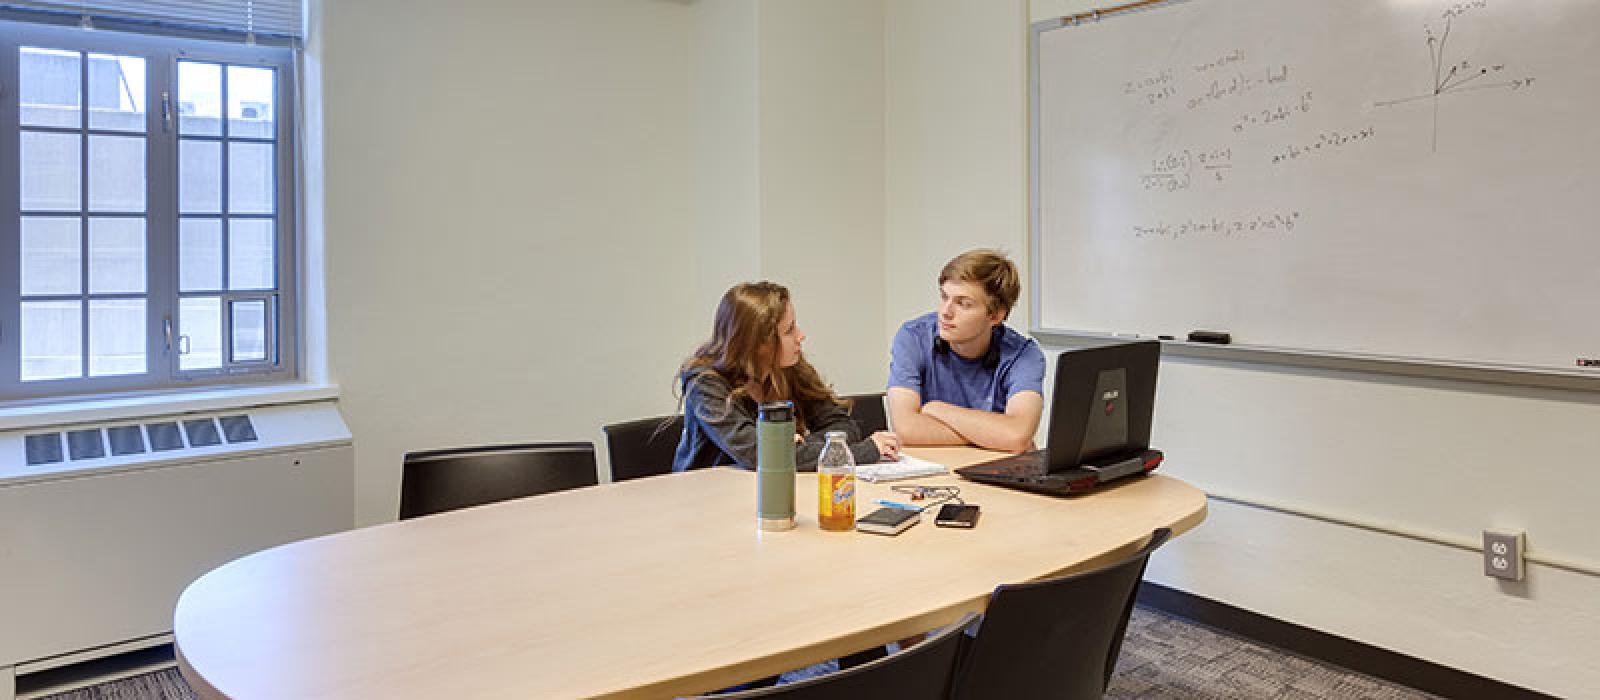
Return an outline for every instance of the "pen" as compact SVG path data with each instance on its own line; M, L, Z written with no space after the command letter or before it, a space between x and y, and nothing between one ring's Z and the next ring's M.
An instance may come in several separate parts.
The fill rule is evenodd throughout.
M922 511L920 507L887 500L879 499L876 504L889 507L917 511Z

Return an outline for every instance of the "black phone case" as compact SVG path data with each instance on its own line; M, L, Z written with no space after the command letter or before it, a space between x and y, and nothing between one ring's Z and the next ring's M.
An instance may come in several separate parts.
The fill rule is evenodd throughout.
M935 525L942 527L969 528L975 527L980 512L977 505L958 505L952 504L941 507L935 518Z

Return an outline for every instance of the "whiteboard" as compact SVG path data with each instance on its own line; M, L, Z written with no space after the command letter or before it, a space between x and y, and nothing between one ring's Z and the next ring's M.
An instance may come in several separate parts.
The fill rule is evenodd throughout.
M1044 332L1132 333L1183 337L1191 329L1221 330L1245 345L1574 372L1580 358L1600 358L1600 34L1600 0L1360 0L1188 0L1072 25L1040 23L1033 32L1033 221L1035 329Z

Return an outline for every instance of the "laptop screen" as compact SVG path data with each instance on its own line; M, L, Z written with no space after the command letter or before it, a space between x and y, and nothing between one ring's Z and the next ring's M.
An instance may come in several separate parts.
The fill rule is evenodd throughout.
M1048 471L1057 472L1147 449L1149 445L1156 381L1160 355L1160 342L1151 340L1105 345L1062 352L1057 358L1046 447Z

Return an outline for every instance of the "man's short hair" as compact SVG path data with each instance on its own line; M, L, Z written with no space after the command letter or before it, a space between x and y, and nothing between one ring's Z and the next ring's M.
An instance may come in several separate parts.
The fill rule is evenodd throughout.
M1007 318L1020 294L1020 278L1015 266L1001 251L990 249L975 249L961 254L950 260L943 268L939 276L939 286L950 280L979 284L988 296L988 312L1003 310Z

